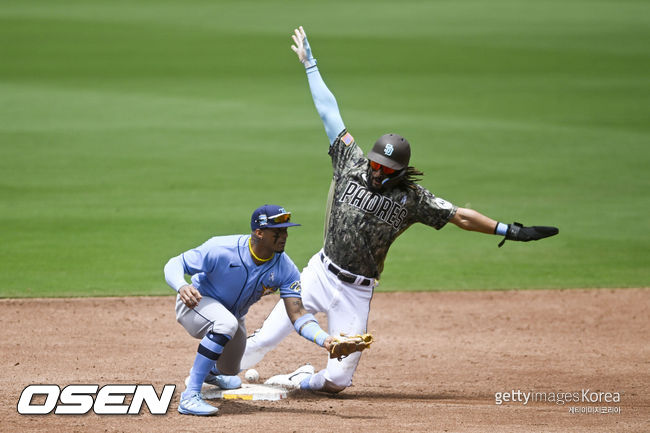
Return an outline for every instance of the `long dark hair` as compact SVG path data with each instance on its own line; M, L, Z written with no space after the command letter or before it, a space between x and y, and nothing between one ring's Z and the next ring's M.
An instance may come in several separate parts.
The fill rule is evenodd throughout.
M408 166L404 175L403 179L403 184L409 188L414 189L416 188L416 183L422 180L418 177L425 174L412 166Z

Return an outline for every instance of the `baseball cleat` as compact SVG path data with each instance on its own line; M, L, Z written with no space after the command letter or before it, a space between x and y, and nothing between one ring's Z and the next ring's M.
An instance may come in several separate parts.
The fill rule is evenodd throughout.
M240 377L236 376L220 375L216 375L208 374L203 382L205 383L216 386L224 390L236 389L241 387L242 381Z
M195 392L185 398L181 394L181 400L178 407L178 413L199 416L208 416L215 415L219 409L209 404L204 400L199 392Z
M300 367L292 373L280 375L275 375L268 379L265 383L266 385L281 386L285 388L292 389L300 389L300 383L306 378L314 374L315 370L313 366L309 364L307 364Z

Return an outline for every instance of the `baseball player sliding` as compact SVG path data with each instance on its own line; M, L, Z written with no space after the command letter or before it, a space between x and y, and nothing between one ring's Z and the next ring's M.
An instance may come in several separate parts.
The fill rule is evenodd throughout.
M301 299L300 275L294 263L284 252L288 235L287 227L300 225L290 222L291 213L279 206L265 205L253 211L251 219L251 234L213 237L201 245L169 260L163 269L167 283L178 292L175 308L177 320L191 336L201 340L190 374L186 390L182 393L178 410L181 414L202 415L214 415L219 409L205 402L200 392L204 382L226 389L238 388L242 381L236 375L240 370L240 363L246 344L245 316L251 306L263 296L279 290L287 322L302 336L328 350L331 356L345 355L348 351L363 350L363 346L358 348L354 343L339 343L321 329L315 317L304 309ZM185 274L192 275L191 284L185 282Z
M310 313L322 312L327 313L329 334L363 334L366 330L370 304L374 288L382 272L387 253L394 240L414 223L422 223L440 230L448 221L465 230L504 236L504 240L525 241L535 240L558 234L558 228L541 226L527 227L517 223L505 224L492 219L474 210L458 207L435 195L416 183L415 177L423 174L409 165L410 145L406 139L396 134L385 134L378 139L366 157L344 125L335 98L323 81L310 48L304 29L300 27L294 31L292 49L304 65L313 100L324 125L329 141L329 152L333 168L333 178L328 206L324 247L312 257L301 275L302 299L306 310ZM335 393L341 391L350 385L362 353L357 352L341 360L329 359L326 368L314 374L314 368L307 364L291 374L274 376L267 383ZM293 330L284 302L279 302L265 321L262 327L247 339L246 349L242 362L242 368L251 368Z

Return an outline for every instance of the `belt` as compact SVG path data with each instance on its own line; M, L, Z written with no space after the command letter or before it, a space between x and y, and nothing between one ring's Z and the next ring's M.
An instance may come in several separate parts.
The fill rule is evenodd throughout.
M367 278L363 276L358 275L347 272L335 265L321 252L320 257L322 262L326 265L328 270L334 274L338 279L342 281L350 284L354 284L364 286L373 286L373 279Z

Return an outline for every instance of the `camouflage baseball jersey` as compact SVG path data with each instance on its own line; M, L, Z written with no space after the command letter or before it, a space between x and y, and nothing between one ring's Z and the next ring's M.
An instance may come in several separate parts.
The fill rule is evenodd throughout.
M394 240L414 223L419 222L440 229L452 218L458 208L444 199L435 196L423 187L417 185L413 188L402 186L379 192L370 191L367 185L369 162L350 134L345 129L332 144L329 151L333 166L333 180L328 203L324 249L326 255L337 265L350 272L372 278L379 278L384 266L384 262L389 249Z

